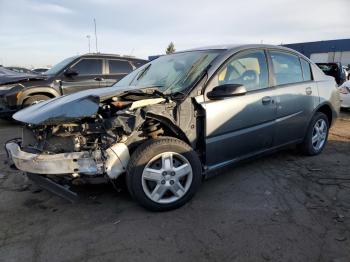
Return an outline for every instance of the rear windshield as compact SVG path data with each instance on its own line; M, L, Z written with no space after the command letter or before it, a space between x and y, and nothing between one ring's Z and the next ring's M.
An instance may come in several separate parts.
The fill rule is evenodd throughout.
M317 63L317 65L325 74L333 76L337 74L338 72L338 68L337 64L327 64Z

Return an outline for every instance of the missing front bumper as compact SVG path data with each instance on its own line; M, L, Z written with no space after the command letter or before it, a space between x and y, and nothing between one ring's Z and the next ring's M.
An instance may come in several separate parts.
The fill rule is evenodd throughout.
M6 148L8 152L10 157L17 169L25 172L39 174L48 175L71 174L75 173L92 174L96 174L101 173L96 162L91 156L89 152L78 152L64 153L52 155L35 154L22 151L20 147L17 143L11 142L6 144Z
M41 187L71 202L75 202L79 200L79 197L77 193L71 190L71 183L69 182L65 184L58 183L53 177L63 175L76 173L90 175L91 179L96 179L102 176L93 176L96 175L101 175L105 173L112 179L116 179L120 174L124 173L130 157L128 148L125 144L119 143L115 144L106 150L106 160L104 164L97 162L89 152L80 152L64 153L52 155L34 154L23 151L17 142L12 142L6 143L6 148L10 159L16 167L18 169L26 173L27 177Z
M116 143L105 151L106 156L105 163L96 161L90 152L85 151L81 152L77 152L63 153L51 155L37 154L29 153L22 150L17 142L10 142L5 145L9 155L9 156L16 168L22 171L29 173L45 175L56 175L75 174L98 175L107 174L110 179L117 179L121 174L125 172L130 158L128 147L122 143Z

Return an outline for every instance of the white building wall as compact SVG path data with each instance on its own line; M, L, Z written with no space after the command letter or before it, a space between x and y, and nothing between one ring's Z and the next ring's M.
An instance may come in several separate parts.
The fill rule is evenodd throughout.
M311 54L310 58L313 62L318 63L327 63L328 61L328 53L315 53Z
M316 63L338 62L341 62L343 66L344 65L349 65L350 63L350 51L345 51L347 52L339 52L319 53L315 53L311 54L310 59Z
M344 65L349 65L350 63L350 51L345 51L347 52L342 52L342 54L340 62Z

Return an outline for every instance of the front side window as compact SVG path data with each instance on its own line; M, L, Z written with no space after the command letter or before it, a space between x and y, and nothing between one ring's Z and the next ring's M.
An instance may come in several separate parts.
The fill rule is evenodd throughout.
M129 62L128 61L118 60L109 60L109 73L112 74L125 74L130 73L133 69Z
M75 56L73 57L67 58L64 60L55 65L50 69L45 72L45 75L54 75L58 73L64 69L67 66L71 63L76 59L77 59L77 56Z
M302 82L303 80L302 70L300 62L298 56L282 52L274 51L270 51L270 55L272 60L274 73L276 81L276 85L290 84L293 83Z
M100 59L82 59L76 64L72 67L72 70L76 71L79 75L101 75L102 73L102 60Z
M268 87L268 68L266 58L264 51L260 50L240 55L233 57L221 71L218 75L218 79L219 85L230 84L240 84L246 87L247 91L251 91Z
M304 81L311 81L312 79L311 68L309 63L305 60L301 58L301 62L303 74Z

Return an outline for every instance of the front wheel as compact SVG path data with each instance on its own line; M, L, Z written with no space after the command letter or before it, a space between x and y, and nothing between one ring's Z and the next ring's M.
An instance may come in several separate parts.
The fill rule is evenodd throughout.
M320 112L317 112L313 117L308 128L306 136L304 140L300 146L301 151L303 154L312 156L313 155L317 155L321 153L325 146L327 141L329 130L329 123L328 119L326 115Z
M153 211L164 211L178 208L183 205L191 199L197 190L202 180L202 170L200 161L197 155L189 145L178 139L170 137L163 137L165 138L153 139L148 141L141 145L132 155L128 167L126 181L130 193L136 201L146 208Z
M33 105L42 101L45 101L50 99L50 97L43 95L33 95L26 99L25 100L22 105L23 108Z

